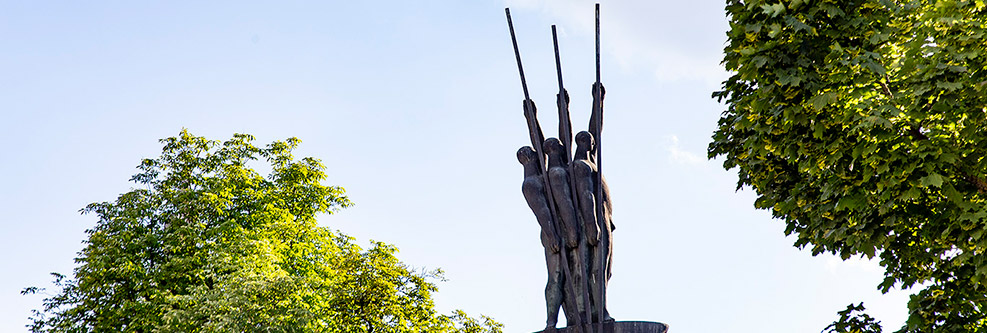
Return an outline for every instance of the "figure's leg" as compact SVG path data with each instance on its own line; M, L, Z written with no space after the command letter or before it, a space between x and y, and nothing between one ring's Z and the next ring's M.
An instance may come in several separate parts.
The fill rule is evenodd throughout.
M566 321L567 326L569 323L576 322L576 311L574 308L575 304L570 301L576 297L570 294L571 289L565 287L568 282L563 273L562 276L560 286L561 291L560 292L563 296L561 305ZM560 263L561 265L561 258Z
M556 326L560 307L563 301L562 286L562 273L560 264L560 253L554 253L549 249L545 249L546 262L548 270L548 279L545 290L545 294L547 314L546 331L550 328L554 329Z
M572 291L575 295L571 298L567 298L566 303L570 304L565 311L578 311L581 317L585 317L588 299L585 297L588 287L586 279L586 270L587 266L585 261L586 257L583 254L585 246L578 246L567 251L572 282L565 282L572 285ZM567 319L572 318L566 323L570 326L583 324L587 318L583 318L583 322L575 322L575 316L568 316Z
M605 238L605 246L606 252L605 256L606 264L606 269L604 283L604 290L602 302L603 302L603 315L604 321L613 321L613 319L610 315L606 307L606 291L612 272L612 232L611 228L607 227L601 237L601 238ZM601 240L601 245L603 245L604 241ZM607 224L609 224L608 220Z
M605 321L612 321L606 306L606 288L610 275L611 270L610 265L610 259L612 255L612 250L611 231L609 227L603 227L609 224L609 219L603 219L604 226L600 226L601 233L599 243L590 250L590 255L593 259L591 263L590 285L592 289L590 294L592 298L592 322Z
M592 288L593 284L591 279L592 273L592 258L591 254L593 247L589 245L585 239L582 239L579 249L578 254L581 261L581 265L579 269L582 275L582 281L580 285L583 290L581 294L583 298L582 303L584 305L583 314L585 323L591 323L593 318L586 316L592 314L593 308Z
M612 271L613 245L612 247L613 241L612 231L606 233L607 239L607 272L606 279L607 283L612 275Z
M587 285L589 289L588 293L590 298L590 309L591 317L586 320L589 323L595 322L600 307L601 301L600 276L602 268L601 256L600 256L598 247L602 245L598 242L597 246L588 246L586 256L588 257L587 264Z

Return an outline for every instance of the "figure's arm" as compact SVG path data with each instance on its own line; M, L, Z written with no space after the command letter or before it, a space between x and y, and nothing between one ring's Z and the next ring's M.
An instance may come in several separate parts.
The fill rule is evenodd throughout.
M537 118L537 110L533 101L529 100L525 100L523 103L524 115L528 124L529 132L529 137L532 141L533 144L541 145L545 140L543 133ZM540 167L544 169L544 166Z
M601 177L602 183L602 188L604 207L604 213L606 218L609 222L609 226L611 230L615 230L615 226L612 221L612 203L610 195L609 187L605 177Z
M550 179L556 206L561 220L560 226L568 249L578 246L579 240L578 232L579 228L579 220L572 198L569 181L568 173L565 168L557 167L552 167L549 172Z
M561 247L560 244L561 243L560 238L557 233L553 230L552 223L551 213L546 204L537 214L537 219L541 227L542 234L550 239L548 245L542 244L551 249L553 253L559 251Z
M542 232L540 232L541 239L543 247L550 250L552 253L556 253L560 251L560 245L557 238L550 235L548 230L542 229Z
M600 229L597 221L597 217L595 207L595 198L592 174L592 167L584 160L575 160L572 165L572 173L577 193L576 197L578 201L583 223L583 227L587 240L590 245L594 246L598 243L600 236Z
M541 228L543 236L543 244L554 252L558 250L560 246L560 240L553 227L553 221L551 211L548 205L549 203L545 195L544 188L540 181L537 180L537 176L525 180L522 186L522 192L528 204Z
M594 136L594 138L598 137L601 130L600 125L597 121L596 112L600 114L599 118L602 120L603 108L602 106L605 93L605 89L601 83L594 83L592 88L594 101L593 109L592 111L588 128L588 132ZM595 156L596 147L594 146L590 155L591 156ZM599 96L599 100L597 100L597 96Z

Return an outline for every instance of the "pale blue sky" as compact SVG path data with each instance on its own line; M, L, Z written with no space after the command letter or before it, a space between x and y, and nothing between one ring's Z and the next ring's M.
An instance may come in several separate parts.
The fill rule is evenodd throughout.
M127 182L141 158L158 156L160 138L176 135L182 128L213 139L227 139L234 133L254 133L260 143L295 136L304 141L296 156L314 156L326 162L331 184L344 186L356 206L320 221L364 241L371 239L397 244L403 261L417 267L444 268L448 281L439 284L438 308L487 314L506 324L506 332L529 332L543 328L544 263L536 223L520 194L521 169L513 153L528 141L521 105L522 96L503 10L510 5L532 96L540 107L545 136L554 136L556 83L549 25L559 24L562 59L577 129L585 127L593 77L592 2L555 0L425 1L278 2L274 3L129 1L81 2L0 1L0 136L5 148L0 165L0 268L0 332L23 332L30 309L40 307L40 298L18 295L25 286L48 286L50 271L70 273L77 250L96 218L77 214L89 202L112 200L133 185ZM705 159L706 146L722 107L709 97L727 75L718 66L728 24L719 1L603 1L603 81L606 86L605 169L615 200L615 255L609 305L618 320L653 320L670 324L673 332L819 332L849 303L862 301L890 328L898 328L906 317L905 293L879 294L881 271L874 263L857 260L847 262L794 249L783 233L783 223L754 208L750 191L735 192L736 175Z

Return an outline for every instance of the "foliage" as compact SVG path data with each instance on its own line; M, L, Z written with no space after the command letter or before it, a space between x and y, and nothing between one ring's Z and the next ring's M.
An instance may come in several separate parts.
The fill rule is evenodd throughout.
M880 258L886 277L879 287L885 292L896 286L925 288L911 297L906 331L983 331L987 296L987 233L987 180L987 4L982 0L728 0L726 8L731 23L723 63L733 74L713 96L727 104L709 148L709 158L724 156L724 168L738 170L738 189L749 185L759 195L755 207L769 210L787 224L786 234L797 236L795 246L811 248L813 254L834 253L845 259L857 255Z
M846 309L838 312L840 318L824 329L822 333L863 333L872 332L877 333L882 332L880 322L863 312L865 308L862 303L857 305L849 304Z
M61 291L45 299L43 309L34 313L32 332L280 332L317 331L350 332L500 332L500 325L486 317L484 325L458 311L450 315L437 315L430 295L437 290L432 280L441 279L441 271L415 271L395 258L396 247L377 242L364 251L351 238L317 225L317 214L330 214L351 204L342 188L320 184L326 178L323 163L310 157L295 161L290 153L300 142L294 138L255 148L249 135L238 134L223 143L194 136L183 130L179 136L161 140L164 145L160 158L143 160L132 180L142 187L120 195L115 202L92 203L82 210L99 218L78 258L73 280L55 273L55 284ZM266 178L246 165L264 160L271 171ZM27 288L24 293L40 292L38 288Z

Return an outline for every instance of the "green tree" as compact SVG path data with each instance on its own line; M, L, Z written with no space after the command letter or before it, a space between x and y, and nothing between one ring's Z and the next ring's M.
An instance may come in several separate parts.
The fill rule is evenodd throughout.
M502 325L485 316L482 323L458 310L447 316L436 313L431 295L437 289L433 281L442 279L441 271L416 271L395 258L396 247L375 241L366 251L353 243L353 239L317 225L317 214L330 214L351 204L341 187L321 185L326 177L322 163L314 158L293 159L291 152L300 142L293 138L256 148L252 136L239 134L222 143L191 135L183 130L179 136L161 140L164 145L160 158L143 160L132 180L141 187L122 194L113 202L91 203L82 212L98 215L98 224L90 230L72 279L56 274L57 293L45 299L42 310L36 310L30 329L35 332L462 332L467 333L500 332ZM265 162L271 171L267 178L250 168L248 164ZM38 288L27 288L24 293L40 292Z
M797 236L796 247L810 248L813 254L830 252L846 259L852 256L879 257L886 276L879 286L884 292L895 286L922 286L909 302L910 317L901 332L984 332L987 301L987 208L987 108L987 5L981 0L727 0L726 10L730 23L723 64L733 74L713 96L727 105L709 148L709 158L722 156L725 169L738 169L738 189L747 185L757 192L756 208L767 209L787 224L786 234Z

